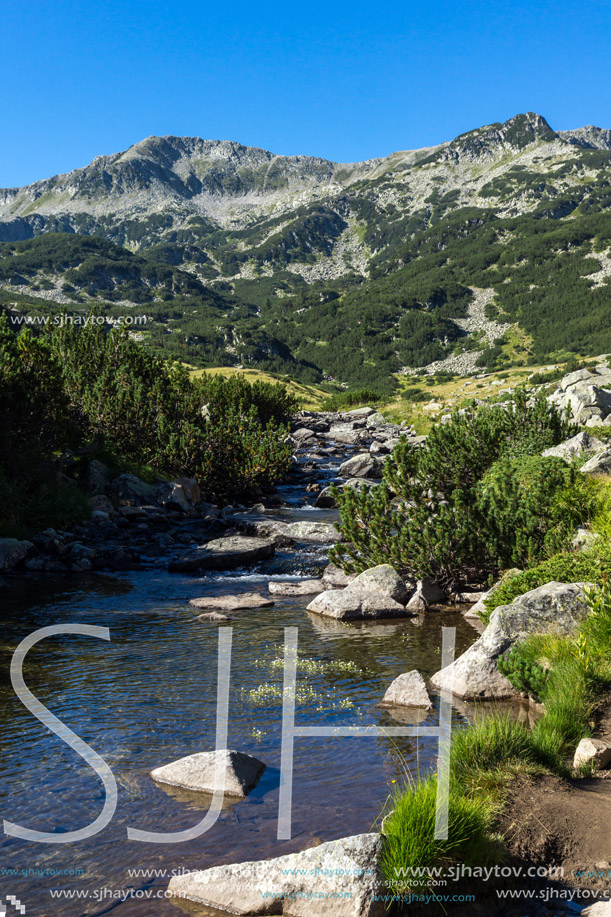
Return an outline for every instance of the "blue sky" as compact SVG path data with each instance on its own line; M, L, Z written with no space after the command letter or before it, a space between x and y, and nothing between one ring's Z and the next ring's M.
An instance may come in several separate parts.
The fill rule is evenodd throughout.
M611 128L611 6L607 0L499 3L494 0L375 2L241 2L109 0L0 0L2 88L0 92L0 187L19 185L87 164L96 155L121 150L151 134L197 135L210 139L231 139L286 154L311 154L341 161L359 160L437 143L473 128L529 109L544 114L556 130L592 123Z

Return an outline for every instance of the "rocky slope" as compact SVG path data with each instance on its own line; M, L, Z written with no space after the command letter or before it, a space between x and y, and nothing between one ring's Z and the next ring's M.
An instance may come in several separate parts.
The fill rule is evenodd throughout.
M436 147L395 153L369 162L342 164L305 156L285 157L231 142L172 137L150 137L123 152L96 158L89 166L18 189L0 190L0 249L1 302L22 302L27 295L53 303L151 303L152 342L201 365L253 362L315 381L326 377L364 386L408 367L473 368L474 359L441 363L449 357L494 348L495 340L468 308L473 289L490 289L485 318L503 329L519 323L527 347L547 356L576 349L593 353L592 328L579 328L590 292L593 327L609 307L608 271L611 131L591 126L556 133L542 116L529 113L468 132ZM190 284L180 276L167 283L139 275L128 290L104 266L134 253L192 278L222 299L212 302L199 287L187 291L197 302L174 301ZM96 254L105 261L91 265L91 253L51 258L34 244L49 233L97 236L120 248ZM161 302L176 306L162 319ZM187 332L180 341L167 339L174 331Z

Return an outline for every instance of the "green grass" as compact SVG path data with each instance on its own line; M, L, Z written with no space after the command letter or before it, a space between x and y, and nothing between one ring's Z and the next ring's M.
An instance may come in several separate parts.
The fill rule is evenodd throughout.
M381 863L383 873L390 889L396 896L425 889L431 880L425 875L410 875L409 869L420 869L451 862L459 857L464 863L489 861L491 852L489 835L494 811L486 799L469 797L451 787L449 802L448 840L435 840L434 835L437 792L437 778L430 776L419 781L407 792L397 791L390 801L392 810L385 820L384 829L385 840Z
M437 866L458 860L479 865L502 858L502 848L494 831L495 817L502 807L505 789L519 773L552 773L565 778L571 776L570 756L581 738L590 733L598 698L611 688L611 587L606 581L602 588L589 593L590 613L574 636L533 635L515 649L524 660L545 665L550 671L544 694L545 711L532 730L503 714L484 715L471 727L455 732L452 740L448 841L436 841L434 835L437 777L433 775L413 781L395 792L388 801L391 810L384 823L385 844L382 867L386 882L396 896L425 890L431 878L425 875L410 876L405 869Z

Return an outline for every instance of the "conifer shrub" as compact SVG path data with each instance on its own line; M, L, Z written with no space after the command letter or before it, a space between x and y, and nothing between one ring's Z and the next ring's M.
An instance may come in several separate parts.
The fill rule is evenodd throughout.
M359 493L349 488L334 493L340 509L341 542L330 553L331 560L353 573L377 564L390 563L404 576L432 577L445 586L484 580L502 568L539 559L565 541L576 520L581 521L583 515L571 493L571 487L581 493L582 484L563 462L540 458L541 451L573 435L575 429L541 396L530 403L524 392L517 393L511 409L485 406L465 414L454 413L449 423L434 428L422 449L413 448L404 437L386 462L382 483L374 488L364 487Z
M61 451L87 449L87 457L113 455L115 468L145 467L162 476L195 476L206 494L217 495L247 494L272 484L288 470L291 454L285 423L297 405L282 386L260 382L252 386L240 376L227 380L216 377L192 381L186 368L158 357L131 339L126 329L107 331L103 326L93 323L84 328L51 325L36 337L28 328L16 336L0 317L0 382L4 396L0 404L0 491L4 497L0 525L13 530L36 524L36 504L40 504L40 521L51 525L54 505L73 503L76 516L84 510L77 496L59 500L54 456ZM56 516L65 524L71 521L63 510Z

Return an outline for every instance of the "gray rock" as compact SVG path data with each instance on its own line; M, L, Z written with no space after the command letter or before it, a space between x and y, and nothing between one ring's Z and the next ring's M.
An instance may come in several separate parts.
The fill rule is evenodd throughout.
M288 524L278 520L268 518L262 514L250 512L248 513L240 513L230 514L225 517L226 521L236 526L236 527L250 536L269 539L277 545L285 545L291 543L293 539L288 532Z
M437 672L431 680L436 687L442 689L451 687L455 694L463 698L500 698L515 695L515 690L507 679L497 670L497 658L532 633L547 633L568 634L574 632L587 613L588 609L583 589L590 584L566 584L551 582L520 596L510 605L499 606L493 613L486 629L480 638L451 665Z
M556 457L561 458L569 462L576 456L591 456L605 450L605 444L600 440L588 433L583 431L573 437L556 446L548 448L541 453L543 457Z
M348 588L352 590L369 590L389 597L400 604L405 605L409 598L409 592L404 582L391 565L383 564L369 569L360 574L353 579Z
M214 793L216 761L221 760L224 779L224 792L226 796L244 797L254 788L266 766L253 756L233 750L225 750L195 753L155 769L151 773L151 777L157 782L190 790L204 792L210 794Z
M212 596L198 597L190 600L189 604L198 608L210 608L231 611L256 608L269 607L273 606L274 602L258 593L241 593L243 594L232 595Z
M611 901L599 901L587 907L581 911L581 917L611 917Z
M157 500L160 505L179 510L186 513L190 513L201 501L201 494L199 486L194 478L180 478L174 481L160 485L157 492Z
M573 763L573 767L577 768L585 764L591 764L597 769L606 769L611 762L611 744L607 741L595 738L587 737L580 741L575 752Z
M0 572L6 572L11 570L19 563L24 560L30 551L34 546L30 541L11 538L0 538Z
M287 536L292 539L299 542L306 542L326 544L331 544L339 541L340 537L338 532L334 525L330 523L301 521L288 524L285 531Z
M335 508L337 505L336 501L332 495L330 487L325 487L318 494L314 504L318 508Z
M301 445L310 440L314 440L316 437L316 433L312 430L304 427L298 429L294 431L291 435L294 441Z
M98 495L105 494L110 482L110 472L107 466L103 463L95 459L88 463L86 478L86 488L88 492L93 495Z
M376 414L375 409L369 406L365 406L357 408L345 413L345 416L349 419L355 419L368 418Z
M301 595L312 595L321 593L326 588L322 580L305 580L298 582L276 581L270 581L268 586L270 594L290 596Z
M598 476L611 474L611 449L607 448L605 451L595 455L586 462L580 469L583 474L594 476Z
M425 579L417 582L415 590L409 598L407 605L408 609L414 613L419 614L425 612L430 606L434 605L445 604L448 600L445 592L432 580Z
M379 460L368 452L356 455L349 459L340 466L339 471L340 476L344 478L369 478L378 479L382 476L383 468L383 462Z
M415 707L431 709L432 704L422 675L416 669L397 676L387 689L383 699L378 706L400 706Z
M581 527L577 529L574 537L571 542L571 547L576 551L581 552L586 551L602 538L600 534Z
M320 594L307 606L307 610L325 616L340 620L359 620L376 618L403 617L410 616L403 605L397 602L389 596L366 589L352 589L348 587L341 590L329 590Z
M231 620L231 616L217 611L210 611L198 615L198 620L205 621L221 622Z
M590 383L590 379L574 383L564 390L558 390L548 397L548 401L556 406L560 411L564 411L568 408L573 420L584 423L592 417L599 417L604 418L611 410L611 392L596 385Z
M378 898L383 882L379 866L383 841L379 833L369 833L324 843L304 851L267 860L220 866L172 877L167 891L172 895L238 915L281 915L285 917L384 917L387 905Z
M122 474L113 480L110 486L109 491L111 498L115 499L119 505L127 505L136 506L149 505L157 502L157 487L146 483L135 475L127 474Z
M354 574L347 574L339 567L331 563L324 570L322 576L322 581L325 586L346 587L353 581L356 575Z
M577 370L564 376L559 383L559 387L561 391L565 391L579 382L589 381L595 378L594 374L585 368L583 369Z
M386 422L385 418L382 413L378 412L374 412L367 417L366 428L371 429L381 425L384 425Z
M198 570L227 570L242 566L247 566L272 557L275 552L275 545L270 541L265 539L242 536L231 536L211 541L178 558L169 565L170 572L190 572Z
M354 429L352 424L335 424L330 427L329 432L325 435L332 440L350 445L357 445L360 441L360 435L358 431Z

